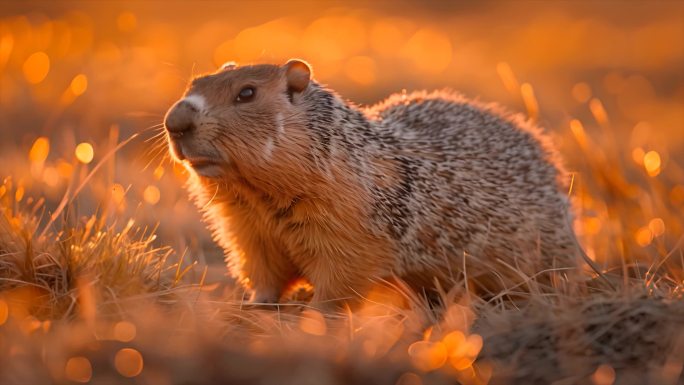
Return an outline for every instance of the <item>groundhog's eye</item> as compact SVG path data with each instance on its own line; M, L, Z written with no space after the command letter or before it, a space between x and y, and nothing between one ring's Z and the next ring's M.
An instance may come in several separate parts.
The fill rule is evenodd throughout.
M241 89L241 90L236 98L236 102L248 102L252 100L255 94L255 90L253 87L249 86Z

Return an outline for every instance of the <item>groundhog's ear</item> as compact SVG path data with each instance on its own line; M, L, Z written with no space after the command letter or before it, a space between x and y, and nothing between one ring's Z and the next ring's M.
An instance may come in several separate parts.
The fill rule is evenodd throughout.
M237 67L237 63L233 61L228 61L221 66L220 70L232 70L236 68Z
M304 91L308 86L311 76L311 68L305 61L297 59L291 59L284 65L288 88L288 93L299 92L297 93Z

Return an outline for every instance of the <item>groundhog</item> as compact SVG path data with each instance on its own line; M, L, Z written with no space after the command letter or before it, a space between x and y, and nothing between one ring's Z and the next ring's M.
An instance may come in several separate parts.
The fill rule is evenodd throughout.
M251 292L252 303L277 303L292 281L304 278L313 286L313 303L321 304L363 297L375 281L396 276L417 290L429 290L438 285L446 289L465 276L472 285L492 294L507 288L500 276L516 268L518 275L531 277L558 267L572 267L575 262L575 241L569 222L568 180L548 139L531 123L500 112L496 107L471 101L452 92L397 94L370 108L359 108L313 80L310 66L302 60L291 60L283 65L225 65L217 72L194 79L181 99L170 108L164 120L172 155L190 170L189 189L219 244L225 249L230 272Z

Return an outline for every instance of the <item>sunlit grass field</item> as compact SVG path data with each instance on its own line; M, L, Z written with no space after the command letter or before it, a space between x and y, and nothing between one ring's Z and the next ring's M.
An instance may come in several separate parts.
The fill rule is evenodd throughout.
M201 2L28 2L2 3L0 33L0 384L430 384L682 384L684 360L684 51L684 5L676 2L526 2L454 4L441 3ZM570 195L575 209L575 229L585 256L581 274L559 272L552 291L512 267L499 273L509 289L488 300L473 295L463 275L441 291L444 309L434 310L422 296L396 283L379 284L357 309L324 314L306 304L312 289L303 284L285 303L272 307L246 305L244 291L227 276L222 251L215 245L183 187L188 173L168 157L161 123L166 109L178 98L193 75L213 70L226 61L283 63L292 56L311 62L317 79L356 103L370 105L400 90L452 88L479 100L496 102L537 122L551 135L572 175Z

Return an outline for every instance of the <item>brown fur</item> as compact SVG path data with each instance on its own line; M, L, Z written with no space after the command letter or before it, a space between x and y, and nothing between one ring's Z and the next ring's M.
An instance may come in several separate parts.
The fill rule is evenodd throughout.
M559 219L568 214L561 169L554 153L539 133L453 96L418 94L408 98L392 99L368 111L360 111L311 81L308 66L299 60L284 65L228 66L216 73L195 79L183 99L168 112L166 120L172 152L191 169L190 191L203 211L217 240L226 250L230 270L243 284L253 290L252 302L277 302L292 280L303 276L314 286L314 302L318 304L365 295L373 281L397 274L418 289L433 285L436 279L448 286L473 254L472 275L486 290L502 289L491 269L498 259L515 266L525 253L534 254L541 244L541 262L524 271L530 275L537 269L554 267L558 259L563 267L571 265L572 235ZM499 160L496 139L467 126L469 121L500 128L519 154L515 161ZM237 97L246 87L256 91L248 100ZM520 178L540 184L538 188L520 182ZM483 161L477 151L492 159Z

